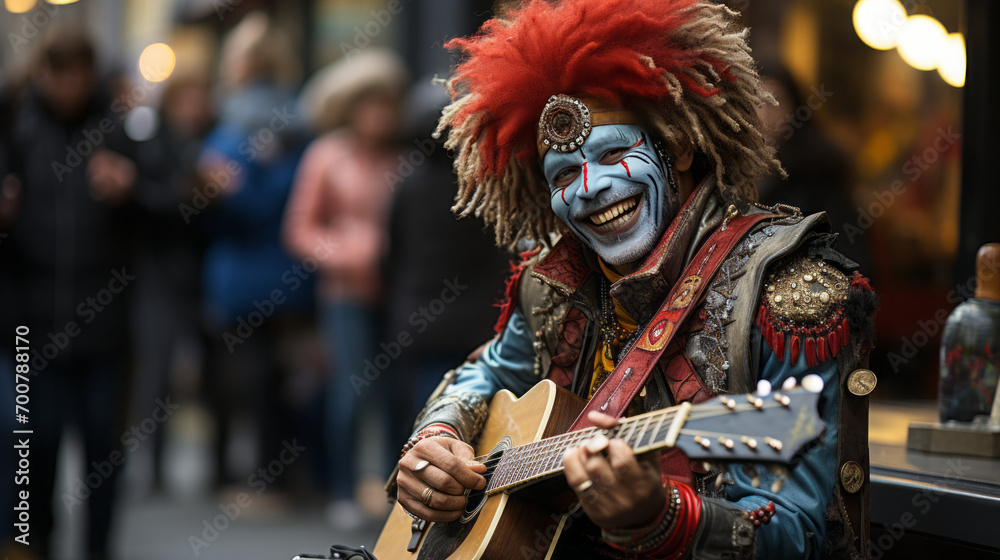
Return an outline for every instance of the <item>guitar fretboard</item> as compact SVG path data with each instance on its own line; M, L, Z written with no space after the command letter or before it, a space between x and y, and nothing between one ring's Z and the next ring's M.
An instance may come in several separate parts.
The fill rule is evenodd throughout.
M566 451L601 433L610 439L621 438L637 453L664 446L664 442L678 407L672 407L630 419L623 419L619 425L611 429L588 428L548 438L509 449L496 465L486 489L487 493L499 492L538 478L545 478L561 471L563 458Z

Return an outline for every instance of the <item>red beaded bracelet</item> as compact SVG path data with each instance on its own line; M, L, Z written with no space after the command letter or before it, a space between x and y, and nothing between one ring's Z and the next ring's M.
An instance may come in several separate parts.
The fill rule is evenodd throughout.
M423 429L411 436L402 449L400 459L420 441L433 437L449 437L455 439L459 439L454 430L447 426L440 424L434 424Z

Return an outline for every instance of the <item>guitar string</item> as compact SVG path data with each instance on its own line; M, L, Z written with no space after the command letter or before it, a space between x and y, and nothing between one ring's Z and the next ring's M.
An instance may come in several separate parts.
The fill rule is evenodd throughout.
M539 440L511 448L503 453L496 469L502 469L506 475L503 482L494 486L495 479L491 479L490 489L510 487L528 478L562 470L561 465L551 470L547 468L536 472L533 468L524 468L528 465L534 466L535 461L529 461L527 465L520 460L512 473L504 467L510 464L507 454L515 450L519 451L516 455L523 457L529 449L534 448L538 443L547 442L551 445L570 443L575 439L587 439L600 430L608 435L617 432L613 437L617 437L631 423L633 432L635 425L644 418L630 418L615 427L603 430L592 427ZM711 410L705 409L690 412L688 420L697 420L732 413L773 408L784 405L776 403L765 403L762 407L758 408L748 403L737 405L733 410L725 406L721 409ZM658 416L660 420L650 442L659 440L663 422L675 417L679 407L673 407L647 416L651 419ZM560 457L571 445L558 445L545 452L556 451L550 455L554 458ZM694 433L690 430L681 430L687 435ZM477 456L477 460L487 456ZM527 469L527 477L522 474ZM635 447L635 443L629 445ZM586 434L586 438L581 437Z

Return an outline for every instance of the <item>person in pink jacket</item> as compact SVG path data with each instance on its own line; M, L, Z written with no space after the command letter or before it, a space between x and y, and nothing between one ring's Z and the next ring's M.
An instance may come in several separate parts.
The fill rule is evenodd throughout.
M399 123L399 103L405 84L405 71L394 55L374 49L357 54L321 72L303 94L306 103L320 106L312 116L317 127L330 131L316 139L307 150L300 165L286 213L283 236L288 249L302 261L303 269L318 275L320 329L331 361L327 383L325 437L331 499L328 516L334 525L344 529L355 528L365 519L354 501L356 413L359 401L374 398L377 392L366 392L372 374L364 372L365 364L375 360L382 286L380 271L381 259L387 247L387 221L392 195L392 180L399 164L396 141Z

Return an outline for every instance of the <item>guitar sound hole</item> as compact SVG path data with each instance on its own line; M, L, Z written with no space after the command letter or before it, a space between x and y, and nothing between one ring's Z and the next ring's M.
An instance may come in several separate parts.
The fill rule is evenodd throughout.
M473 520L485 503L487 497L486 492L495 469L502 457L505 451L511 447L512 443L509 437L505 437L499 442L495 446L488 455L484 463L487 467L487 471L483 475L486 480L487 485L481 490L471 490L467 497L467 502L465 510L459 520L463 524L467 523Z

